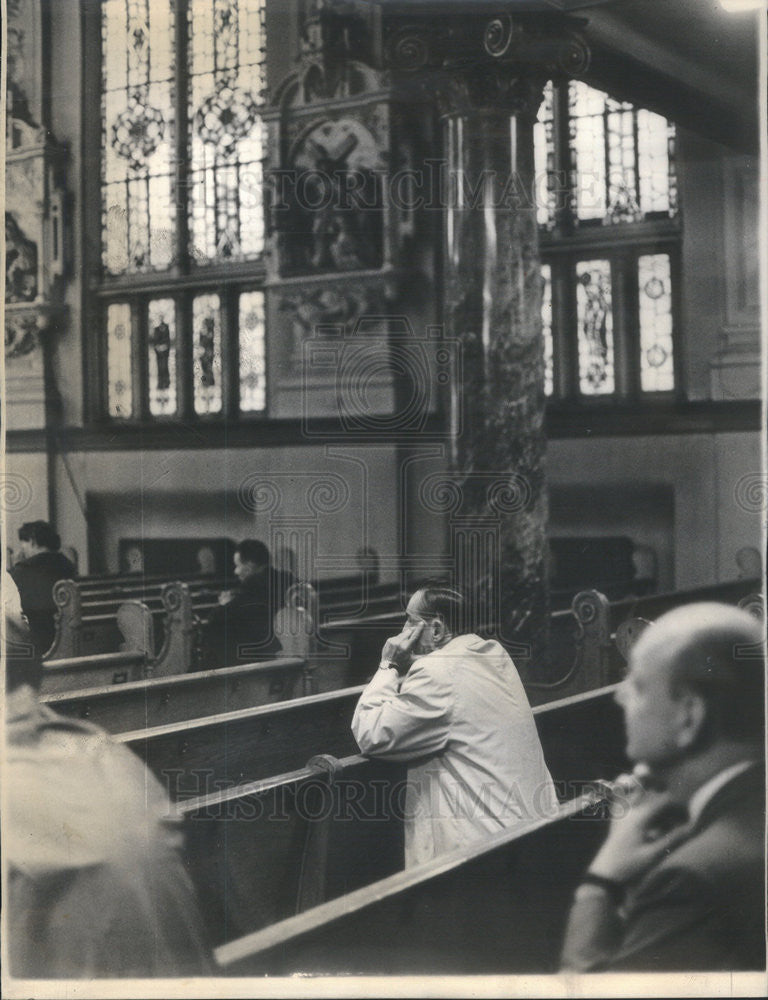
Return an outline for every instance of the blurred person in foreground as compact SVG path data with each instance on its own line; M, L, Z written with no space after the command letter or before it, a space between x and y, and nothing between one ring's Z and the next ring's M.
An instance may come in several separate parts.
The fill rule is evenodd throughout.
M498 642L463 631L464 601L459 592L439 585L423 587L413 594L406 609L407 621L401 633L384 644L380 666L361 695L353 717L352 731L363 754L409 764L405 803L405 863L407 868L511 827L520 826L552 814L557 807L557 796L544 757L530 705L513 661Z
M213 966L194 892L181 858L182 832L165 792L140 759L92 724L56 714L37 699L43 669L22 616L18 591L7 574L3 586L3 645L5 676L5 753L3 783L3 850L7 867L4 915L9 971L16 978L86 979L105 977L197 976L209 973Z
M666 614L645 631L632 650L627 678L619 685L616 697L625 714L627 753L639 777L624 776L615 784L609 833L576 892L568 924L562 958L563 969L581 971L681 971L752 970L765 968L765 907L764 630L755 618L742 610L717 603L700 603L678 608Z

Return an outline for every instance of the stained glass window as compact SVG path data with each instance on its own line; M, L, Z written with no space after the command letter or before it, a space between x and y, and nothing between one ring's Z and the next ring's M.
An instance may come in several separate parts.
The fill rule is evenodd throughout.
M105 0L102 7L103 78L102 111L103 188L102 193L103 262L107 272L114 275L167 268L172 261L175 226L175 208L173 195L175 126L173 94L175 69L173 4L166 0Z
M599 219L609 224L639 221L650 213L664 213L671 217L676 211L676 188L674 182L674 129L666 119L625 102L618 101L580 81L572 81L569 87L570 144L576 192L576 215L579 220Z
M606 260L579 261L576 266L579 378L580 392L585 395L593 395L613 393L615 388L614 376L613 327L610 262Z
M537 178L537 204L543 277L542 320L546 394L575 400L611 396L637 400L675 391L675 327L674 262L679 256L680 228L678 213L674 125L656 113L611 96L580 81L548 84L533 131L536 174L545 171L549 178L546 189Z
M265 134L261 117L265 86L265 0L102 0L99 7L88 5L84 15L91 41L101 40L101 94L94 87L92 113L102 115L92 140L101 150L101 233L93 241L101 240L102 283L97 311L105 335L99 361L106 399L103 415L121 419L225 417L239 398L240 412L258 414L266 408L265 317L263 292L253 286L260 278L264 239L262 184ZM221 264L254 261L254 269L225 270ZM215 285L207 273L216 267Z
M107 312L108 405L108 412L111 417L126 419L132 417L133 407L132 376L132 334L130 305L126 303L114 303L109 306Z
M194 357L194 411L201 415L219 413L222 407L221 364L221 321L219 296L215 294L208 294L195 297L193 303Z
M638 263L639 312L641 387L644 392L667 391L674 389L673 328L670 257L666 254L640 255Z
M265 345L264 341L265 325L263 292L254 291L241 294L239 298L240 335L239 350L239 360L240 410L244 412L259 411L264 409L266 404L265 381Z
M189 55L190 181L191 203L190 235L197 262L220 258L233 260L253 257L263 251L262 182L263 131L260 113L265 82L263 76L264 41L262 3L258 2L243 3L236 0L189 0Z
M174 415L176 410L176 324L175 303L173 299L165 298L150 301L148 308L148 363L149 385L149 411L154 416Z
M542 285L542 304L541 308L544 363L545 394L550 397L553 392L553 353L552 330L552 293L551 266L543 263L541 267Z

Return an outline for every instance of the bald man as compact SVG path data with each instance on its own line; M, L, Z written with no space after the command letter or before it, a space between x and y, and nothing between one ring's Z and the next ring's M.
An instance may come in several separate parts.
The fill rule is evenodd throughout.
M686 606L665 614L643 634L631 652L627 678L618 686L617 699L625 714L627 752L642 780L622 779L616 784L609 832L576 893L567 929L562 960L563 968L581 971L683 971L752 970L765 968L765 913L764 630L754 617L738 609L712 602Z

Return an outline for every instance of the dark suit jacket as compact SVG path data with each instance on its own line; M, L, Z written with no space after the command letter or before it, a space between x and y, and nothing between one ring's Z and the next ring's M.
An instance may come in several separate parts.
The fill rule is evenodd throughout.
M292 576L270 568L264 573L260 573L241 584L230 602L215 609L209 619L205 632L204 666L211 668L235 665L270 658L280 653L282 646L274 634L273 621L274 615L284 604L286 590L294 581Z
M583 953L580 961L571 954L567 966L585 971L740 971L765 969L766 960L765 927L765 767L755 764L722 787L704 808L689 837L678 845L628 892L623 906L618 909L602 901L603 909L599 911L595 900L590 915L589 902L575 903L572 919L596 923L583 928Z
M52 645L55 635L55 617L56 607L52 594L54 584L63 579L73 579L76 575L75 566L59 551L44 551L18 562L11 568L10 572L18 588L23 612L27 616L33 641L38 654L42 657Z

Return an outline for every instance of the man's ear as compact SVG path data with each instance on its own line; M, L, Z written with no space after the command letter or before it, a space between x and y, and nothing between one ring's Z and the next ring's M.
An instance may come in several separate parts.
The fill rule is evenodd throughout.
M695 691L685 691L679 699L680 723L677 740L680 749L687 749L697 743L704 731L707 713L705 699Z
M446 626L444 621L441 616L436 616L433 620L431 626L433 638L436 641L440 641L446 636L447 632Z

